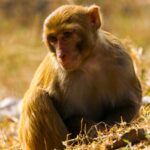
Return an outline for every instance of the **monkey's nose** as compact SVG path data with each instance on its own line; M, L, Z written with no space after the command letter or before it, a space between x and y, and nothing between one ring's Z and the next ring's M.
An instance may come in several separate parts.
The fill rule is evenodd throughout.
M60 53L59 55L58 53L58 58L62 60L60 61L63 61L63 63L66 59L66 55L62 53Z

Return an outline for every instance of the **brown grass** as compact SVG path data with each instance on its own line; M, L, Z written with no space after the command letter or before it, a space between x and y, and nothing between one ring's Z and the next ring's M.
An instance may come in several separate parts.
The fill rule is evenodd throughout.
M97 131L98 133L98 137L97 137L91 142L89 142L86 146L83 141L86 137L86 133L85 135L81 135L79 134L75 139L69 140L67 140L63 142L66 147L66 150L106 150L106 146L109 145L113 145L114 142L120 139L123 134L133 129L137 130L143 128L146 132L146 140L144 140L137 144L133 145L131 145L130 141L129 141L125 139L123 140L128 143L127 144L124 148L120 148L120 149L125 150L129 150L133 149L138 150L148 150L150 147L150 124L149 126L150 118L150 105L146 105L142 106L140 115L132 124L128 125L124 122L123 122L119 125L115 125L114 127L109 130L111 131L106 130L103 132ZM14 118L9 118L11 119L7 119L0 123L0 149L3 150L19 150L20 148L20 144L18 140L17 132L18 122L19 121ZM75 145L69 145L67 144L71 142L70 141L73 143L78 143Z
M28 86L37 67L47 52L46 48L42 42L41 38L42 26L43 20L47 14L57 6L66 1L59 0L52 3L47 3L51 1L45 0L40 5L37 1L37 6L33 2L25 0L15 0L13 4L10 5L10 1L1 0L0 5L0 13L0 81L0 99L9 96L22 97ZM150 12L150 3L147 1L133 0L135 1L127 0L121 0L111 1L107 0L103 1L95 0L82 1L85 4L93 2L100 4L104 19L103 24L103 28L123 39L132 39L136 44L126 41L128 49L134 60L137 65L138 73L140 79L143 87L143 95L150 95L150 79L149 77L150 73L149 69L150 61L149 59L150 55L150 47L149 42L150 36L149 32L150 26L149 16ZM84 136L79 135L75 140L78 144L75 146L67 145L67 141L65 142L67 150L73 149L74 150L104 150L106 144L111 144L119 138L123 134L131 129L135 129L144 128L147 133L147 140L143 141L138 144L131 146L130 141L126 141L128 146L121 148L125 150L130 149L143 149L147 150L150 149L150 105L142 105L140 116L129 126L123 123L119 126L114 126L110 131L100 132L98 131L99 136L87 145L83 144L83 140ZM9 118L0 123L0 150L16 150L20 149L17 133L18 120L14 118ZM143 49L143 57L139 59L137 51L142 47ZM77 2L81 4L81 0L75 0ZM19 15L16 15L16 10ZM22 5L23 2L27 4ZM37 7L42 5L42 7Z

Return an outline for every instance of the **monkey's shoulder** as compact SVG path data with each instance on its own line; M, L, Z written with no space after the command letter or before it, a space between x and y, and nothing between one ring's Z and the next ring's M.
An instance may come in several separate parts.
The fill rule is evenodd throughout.
M128 70L129 68L133 68L130 70L134 70L133 67L133 63L131 58L126 48L119 39L110 33L105 31L102 31L100 36L100 40L103 41L99 44L101 45L97 52L97 57L99 57L99 62L103 64L105 66L114 66L116 68L123 68ZM102 39L104 40L101 40Z
M55 67L56 68L55 66L57 66L55 60L54 62L52 54L48 53L45 57L44 59L39 66L36 71L33 78L31 83L30 86L32 88L36 87L38 86L43 88L47 88L48 85L52 83L50 82L53 82L54 77L55 78L56 71Z

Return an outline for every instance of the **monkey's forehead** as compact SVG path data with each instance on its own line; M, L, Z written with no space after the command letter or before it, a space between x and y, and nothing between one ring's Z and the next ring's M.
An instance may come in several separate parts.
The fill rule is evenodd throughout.
M65 5L63 6L62 6L58 8L49 15L45 20L44 25L48 28L50 28L54 26L62 24L68 22L68 24L71 20L72 18L75 21L79 19L80 18L82 17L80 16L84 16L86 15L88 11L88 7L86 7L75 5Z

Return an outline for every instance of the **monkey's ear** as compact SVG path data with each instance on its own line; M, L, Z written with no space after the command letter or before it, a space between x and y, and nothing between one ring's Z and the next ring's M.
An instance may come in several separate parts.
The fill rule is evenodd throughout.
M90 19L91 25L96 29L100 28L101 24L100 13L99 14L100 10L100 7L96 5L93 5L88 8L88 12Z

